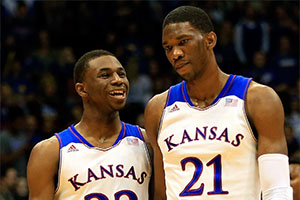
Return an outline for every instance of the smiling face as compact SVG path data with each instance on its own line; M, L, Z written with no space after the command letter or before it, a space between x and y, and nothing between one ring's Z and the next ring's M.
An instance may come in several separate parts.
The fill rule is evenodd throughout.
M162 44L166 55L169 61L172 65L177 73L184 79L189 81L195 79L205 70L209 63L210 59L210 48L207 48L208 41L207 34L203 34L197 29L191 26L189 22L182 22L178 23L172 23L165 26L163 30L162 39Z
M91 105L98 106L100 105L103 109L106 105L114 110L118 110L122 109L125 105L128 94L129 88L129 82L127 78L125 70L117 59L113 56L106 55L104 56L98 57L89 61L89 66L87 69L82 83L77 83L79 87L81 84L83 95L80 95L88 101Z

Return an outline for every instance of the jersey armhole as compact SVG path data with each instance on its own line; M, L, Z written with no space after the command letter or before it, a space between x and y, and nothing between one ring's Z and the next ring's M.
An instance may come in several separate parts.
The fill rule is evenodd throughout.
M61 160L61 153L60 151L62 147L62 143L61 138L59 135L60 134L55 133L55 135L59 143L59 155L58 164L57 168L58 170L55 176L54 177L54 183L56 184L55 187L54 193L56 193L58 190L60 186L59 176L60 176Z
M55 135L59 143L59 149L63 148L62 147L62 142L60 137L59 134L55 133Z
M139 126L137 124L136 127L140 135L142 141L145 142L146 142L142 132Z

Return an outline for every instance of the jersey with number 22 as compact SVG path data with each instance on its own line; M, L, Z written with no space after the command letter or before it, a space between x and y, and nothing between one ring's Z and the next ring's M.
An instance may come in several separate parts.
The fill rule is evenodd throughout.
M56 135L60 145L60 158L58 178L58 186L55 195L55 200L128 200L148 200L148 189L151 172L150 161L148 151L143 136L139 127L121 122L122 124L122 129L115 143L110 147L105 149L96 147L91 144L80 135L73 125Z

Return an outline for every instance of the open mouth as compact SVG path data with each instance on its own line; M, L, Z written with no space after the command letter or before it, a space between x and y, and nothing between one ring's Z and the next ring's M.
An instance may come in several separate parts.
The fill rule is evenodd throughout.
M124 90L114 90L110 92L109 91L110 96L115 97L113 98L124 99L126 96L126 94Z

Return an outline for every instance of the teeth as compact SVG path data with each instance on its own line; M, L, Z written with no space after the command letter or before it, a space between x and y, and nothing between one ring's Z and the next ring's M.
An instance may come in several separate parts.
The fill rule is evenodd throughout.
M113 91L109 93L112 95L124 95L125 92L123 91Z

